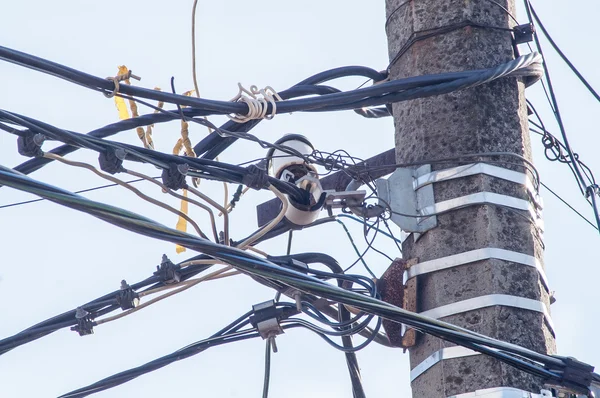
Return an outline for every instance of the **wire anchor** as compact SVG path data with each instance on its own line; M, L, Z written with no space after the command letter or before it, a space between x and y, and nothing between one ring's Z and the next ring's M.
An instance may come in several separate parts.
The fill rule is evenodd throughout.
M110 98L114 97L119 91L120 87L120 82L123 81L128 80L132 78L139 81L142 79L138 76L133 74L131 70L128 70L128 72L124 74L118 74L117 76L111 77L107 77L106 79L113 82L114 84L114 88L112 92L107 92L109 93L103 92L103 93L105 97Z
M75 331L81 336L90 335L94 333L93 330L94 322L92 318L90 313L81 307L78 307L75 312L75 316L77 323L77 325L70 328L70 330Z
M265 88L259 90L257 86L254 85L250 86L250 90L243 87L241 83L238 83L238 94L229 101L232 102L242 102L248 105L248 112L246 115L236 114L227 116L233 121L239 123L244 123L250 120L261 119L265 119L270 120L274 118L277 109L276 100L281 101L283 100L279 94L270 86L266 86ZM267 114L269 105L270 104L272 108L270 114Z

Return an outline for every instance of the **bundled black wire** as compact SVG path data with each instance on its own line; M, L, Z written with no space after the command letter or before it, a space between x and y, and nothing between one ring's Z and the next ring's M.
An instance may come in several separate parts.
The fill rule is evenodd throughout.
M319 279L289 268L279 266L269 261L232 247L221 245L171 229L131 212L108 205L95 202L18 174L12 170L2 167L0 171L0 183L17 189L36 194L54 202L82 211L121 227L143 235L179 244L190 249L201 252L232 265L239 270L250 275L286 285L292 288L339 303L355 307L364 312L407 325L429 334L491 356L510 365L559 385L564 385L583 393L587 393L592 380L599 376L592 374L593 367L565 357L542 354L511 344L490 338L445 322L428 318L399 308L373 297L337 287Z
M67 398L84 397L119 385L134 379L142 375L153 371L159 369L172 363L200 353L215 346L244 340L260 336L254 327L244 328L250 324L249 318L252 313L252 310L234 321L207 339L191 344L171 354L162 357L135 368L127 370L101 380L88 386L70 392L61 396L61 398Z
M289 89L279 93L284 100L277 103L277 113L286 113L298 111L318 111L357 110L360 114L362 109L411 99L443 94L458 90L476 86L506 76L520 76L526 79L527 84L531 84L542 76L537 54L529 54L494 68L415 77L385 82L369 87L343 92L320 83L341 77L352 76L365 76L377 81L385 80L386 74L364 67L346 67L334 69L320 73L302 81ZM121 85L119 94L138 101L141 98L188 106L180 112L160 110L160 113L145 115L115 123L93 131L87 134L99 138L105 138L118 132L152 124L183 118L190 121L203 122L193 118L213 114L247 113L248 107L245 103L207 100L126 85ZM112 93L115 87L112 81L93 76L41 58L0 46L0 59L56 76L91 89L105 93ZM258 119L242 124L230 121L217 130L228 131L229 135L224 137L222 133L214 132L194 147L195 152L204 159L212 159L259 123ZM28 174L49 163L49 159L34 159L14 168L18 171ZM73 151L76 147L62 146L51 152L63 156ZM306 98L290 99L308 95L317 95ZM268 114L274 111L269 104Z
M12 336L0 340L0 355L5 353L19 346L33 341L48 335L63 328L74 327L78 325L76 314L79 309L89 313L88 318L91 322L90 327L96 326L95 319L115 311L122 309L121 299L123 292L123 288L107 294L74 309L55 316L32 326ZM162 279L160 275L155 274L139 282L127 287L133 292L144 291L141 289L149 290L164 286L166 281ZM171 264L177 273L181 281L186 280L202 272L210 267L210 265L194 265L182 269L179 265ZM202 259L209 259L209 257L200 255L193 258L193 260Z

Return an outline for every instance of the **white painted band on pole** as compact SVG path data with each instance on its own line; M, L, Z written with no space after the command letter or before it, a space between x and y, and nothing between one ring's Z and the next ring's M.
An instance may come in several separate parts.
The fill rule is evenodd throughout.
M553 396L551 392L547 390L542 390L540 394L530 392L510 387L500 387L496 388L491 388L463 394L455 395L446 398L475 398L479 397L490 398L546 398L546 397L550 398Z
M426 371L438 363L443 360L472 356L477 355L481 355L481 353L472 350L461 346L455 346L451 347L447 347L435 352L411 370L410 375L411 382L413 381Z
M549 286L546 274L540 262L536 257L508 250L495 248L482 248L436 259L419 263L409 268L406 272L406 280L420 275L434 272L459 266L470 263L492 259L497 259L528 266L536 268L545 287L549 291Z
M413 183L413 187L416 191L426 185L479 174L484 174L490 176L513 182L525 186L532 199L539 208L543 208L543 204L536 189L533 184L531 179L528 174L515 171L485 163L475 163L464 165L442 170L431 172L416 178Z
M522 297L500 294L492 294L490 295L482 296L457 302L431 309L420 313L422 315L437 319L470 311L495 306L504 306L518 308L542 313L544 316L552 333L554 334L554 326L548 310L546 306L543 302Z

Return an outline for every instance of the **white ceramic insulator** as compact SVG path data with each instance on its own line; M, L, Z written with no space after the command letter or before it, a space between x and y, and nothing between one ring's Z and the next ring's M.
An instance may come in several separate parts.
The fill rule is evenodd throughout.
M271 168L272 175L276 178L280 178L281 172L286 168L292 165L298 164L301 165L305 163L303 159L299 157L290 155L277 149L275 149L272 156L271 163L272 170ZM290 141L281 142L280 145L287 146L305 155L309 155L313 152L313 148L306 143L292 138ZM308 167L316 171L312 165L308 165Z

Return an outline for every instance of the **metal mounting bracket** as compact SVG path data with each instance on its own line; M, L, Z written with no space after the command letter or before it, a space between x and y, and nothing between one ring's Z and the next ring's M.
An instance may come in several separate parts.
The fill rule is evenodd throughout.
M406 233L415 233L415 239L419 239L419 234L433 228L437 225L436 215L471 205L492 204L508 207L529 212L538 228L543 232L544 227L540 212L543 207L541 199L529 175L519 172L484 163L474 163L431 172L431 165L425 165L418 168L399 168L387 179L377 179L377 186L381 206L388 207L392 210L391 220L395 223ZM525 200L506 195L498 194L484 191L436 203L434 197L433 184L436 183L479 174L483 174L519 184L524 186L529 194L530 200Z
M434 216L423 218L420 217L419 209L435 205L433 187L431 184L427 185L416 191L413 187L413 181L418 178L431 172L431 165L425 165L415 169L411 168L399 168L394 171L388 179L379 179L376 181L378 194L380 198L380 205L386 207L390 207L392 211L391 220L405 232L412 232L423 233L437 226L437 218Z
M366 195L366 191L340 191L338 192L330 190L326 190L325 193L327 194L325 202L325 207L333 208L342 208L347 207L360 206L364 199Z

